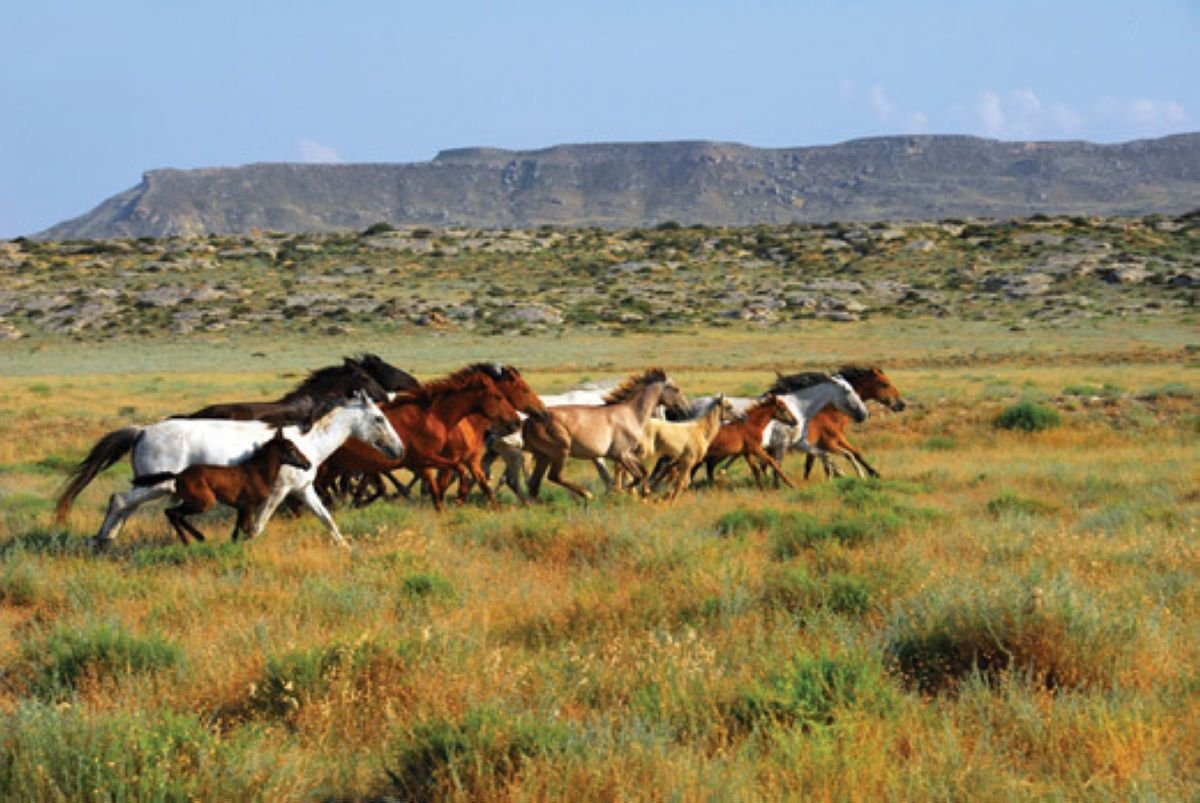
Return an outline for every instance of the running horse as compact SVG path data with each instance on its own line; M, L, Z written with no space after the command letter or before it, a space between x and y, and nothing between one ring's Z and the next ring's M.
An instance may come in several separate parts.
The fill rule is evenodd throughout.
M804 478L808 480L815 459L819 457L827 477L840 475L830 456L841 455L847 459L860 477L864 477L864 468L871 477L880 477L879 473L846 438L845 431L850 422L849 416L834 407L826 407L810 419L807 436L808 442L818 450L818 454L806 453ZM866 367L852 365L841 368L838 373L849 382L863 401L877 401L894 412L902 412L907 407L900 393L882 370L876 367Z
M672 409L686 409L688 403L682 392L662 368L652 368L628 378L606 396L603 406L569 405L548 408L545 419L526 419L522 431L525 449L534 455L534 467L529 482L529 495L537 499L542 481L549 471L549 479L586 501L592 497L589 491L563 477L562 472L569 457L597 462L598 458L608 457L640 483L645 479L645 471L636 455L646 423L656 406L662 404ZM610 490L613 486L611 478L606 476L604 481Z
M454 469L459 461L442 456L451 432L467 415L478 414L505 431L515 430L521 422L517 411L497 387L488 370L472 364L443 379L425 383L417 390L398 394L395 399L380 406L384 414L405 441L405 452L402 460L388 460L364 444L348 441L322 468L318 486L328 494L338 478L345 474L374 476L405 467L420 476L431 493L436 510L443 510L443 497L439 492L435 471L441 468Z
M347 397L362 389L376 403L384 401L396 392L419 387L419 382L409 374L383 360L377 355L368 353L356 358L346 357L341 365L333 365L315 369L293 389L278 399L271 401L217 403L178 418L202 419L257 420L276 426L292 424L306 425L319 418L340 398Z

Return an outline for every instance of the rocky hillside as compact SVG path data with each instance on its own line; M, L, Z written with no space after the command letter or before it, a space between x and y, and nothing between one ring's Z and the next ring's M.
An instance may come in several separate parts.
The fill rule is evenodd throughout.
M980 217L1013 218L1039 214L1139 215L1151 213L1176 214L1200 207L1200 133L1111 145L1076 142L1002 142L962 136L918 136L873 138L824 147L765 149L711 142L569 145L523 152L479 148L444 151L430 162L403 164L258 164L241 167L150 171L139 185L109 199L89 213L47 229L37 237L55 240L249 233L253 231L320 232L361 229L373 224L526 228L544 225L635 227L670 221L716 225Z
M91 342L132 337L228 336L234 333L268 337L448 330L504 336L533 331L667 331L705 327L793 328L815 321L851 322L866 318L944 318L1050 329L1118 317L1165 320L1192 327L1200 289L1200 214L1131 218L1041 217L1019 221L815 224L726 228L666 224L644 229L561 228L490 230L371 227L359 233L215 235L200 238L0 243L0 340L74 338Z

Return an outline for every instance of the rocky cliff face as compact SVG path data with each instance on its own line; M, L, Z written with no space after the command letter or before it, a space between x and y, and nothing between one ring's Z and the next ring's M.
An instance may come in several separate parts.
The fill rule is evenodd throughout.
M37 236L48 239L71 239L244 233L256 229L291 232L360 229L373 224L493 227L555 225L644 226L671 220L683 223L738 224L967 217L1021 217L1039 213L1127 215L1180 212L1200 207L1200 133L1110 145L1075 142L1001 142L962 136L883 137L821 147L768 149L710 142L568 145L523 152L484 148L448 150L428 162L404 164L257 164L240 167L149 171L140 185L109 199L89 213L57 225Z

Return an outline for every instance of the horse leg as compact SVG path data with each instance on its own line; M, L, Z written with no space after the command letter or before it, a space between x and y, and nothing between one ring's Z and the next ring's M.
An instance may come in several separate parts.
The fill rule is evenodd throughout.
M435 470L431 467L426 467L421 469L420 474L424 487L429 493L433 502L436 511L441 513L444 509L444 497L439 486Z
M395 496L409 498L409 490L389 471L384 471L381 475L382 480L389 481L395 490ZM387 495L386 490L386 485L383 485L383 492L386 498Z
M534 466L533 471L528 480L528 485L529 495L534 499L538 499L542 482L550 465L549 459L538 453L534 453Z
M326 528L332 540L340 547L349 549L349 545L338 528L330 513L323 504L313 485L310 483L305 485L300 493L301 499L319 519Z
M600 478L606 487L606 491L612 491L614 486L614 478L608 471L601 457L595 457L592 461Z
M181 543L186 547L189 543L188 539L189 531L186 521L184 521L182 511L185 505L181 504L174 507L168 508L165 512L166 517L174 530Z
M810 478L810 474L815 461L814 456L810 454L805 454L805 464L803 477L806 482Z
M115 538L124 522L137 508L148 502L173 493L175 488L175 480L167 480L152 486L136 487L122 493L116 493L111 496L109 505L104 522L94 538L94 543L97 548L103 549Z
M499 507L499 502L495 492L491 485L488 477L482 466L482 460L480 455L477 455L467 461L467 468L471 473L474 479L480 486L491 506L495 507Z
M568 455L568 449L564 448L560 453L548 458L549 479L559 485L574 493L586 502L592 498L592 494L583 487L564 478L562 474Z
M796 487L784 472L779 462L770 454L764 451L760 448L756 456L770 467L774 471L776 480L776 486L777 488L780 480L790 488Z

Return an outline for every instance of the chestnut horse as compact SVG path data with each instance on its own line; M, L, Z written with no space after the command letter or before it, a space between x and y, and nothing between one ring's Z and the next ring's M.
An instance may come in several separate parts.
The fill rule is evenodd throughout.
M465 502L473 479L480 487L491 504L498 502L483 466L483 459L487 451L487 434L493 429L491 420L477 414L472 414L463 419L451 432L442 453L443 457L457 461L454 472L459 482L459 502ZM517 410L536 420L544 420L547 410L541 399L529 386L514 366L479 364L478 369L488 370L498 389ZM440 493L444 496L452 477L450 470L439 469L437 478L440 485Z
M534 469L529 481L529 493L534 498L538 497L542 481L549 470L549 479L586 501L592 496L585 488L564 478L562 474L568 456L591 461L604 457L611 459L639 482L645 478L645 470L635 456L646 423L657 404L676 409L683 409L689 404L678 387L661 368L651 368L638 375L631 376L606 396L606 402L603 406L569 405L548 408L546 417L541 420L531 418L525 421L523 431L524 448L534 455ZM605 483L612 489L611 477Z
M770 423L774 421L786 426L797 426L798 420L782 397L769 392L746 411L742 420L722 425L711 442L703 461L706 468L708 481L712 485L715 466L723 460L733 461L738 457L743 457L749 466L758 487L762 489L762 475L765 467L769 467L791 487L795 487L783 472L778 462L763 447L764 433ZM693 475L699 469L700 463L696 463L689 472Z
M187 546L189 534L199 541L205 541L203 533L187 520L188 516L204 513L219 501L236 509L238 515L230 538L237 541L239 532L252 536L254 514L269 498L281 467L287 465L303 470L311 469L311 463L293 442L284 436L283 429L277 429L274 437L262 444L251 457L239 464L226 466L203 464L193 465L176 474L161 474L145 475L134 480L135 486L146 486L168 481L173 484L173 493L180 500L180 504L165 511L165 515L183 544Z
M841 474L834 466L829 455L842 455L851 463L860 478L864 476L863 468L872 478L881 476L846 439L845 431L850 421L849 416L834 407L826 407L810 420L807 435L808 442L819 450L819 455L806 454L804 474L805 479L809 478L815 457L819 456L827 477ZM899 392L882 370L876 367L851 366L842 367L838 373L849 382L863 401L877 401L895 412L903 411L907 407Z
M443 510L443 498L439 491L434 472L440 468L454 469L458 461L441 456L452 429L467 416L473 413L481 415L494 425L513 432L521 423L518 413L496 386L488 371L473 364L443 379L425 383L419 390L400 394L392 401L381 404L381 410L404 440L405 452L402 460L389 460L363 444L350 440L322 466L320 485L327 493L337 478L345 473L374 475L405 467L421 476L430 491L436 510Z

